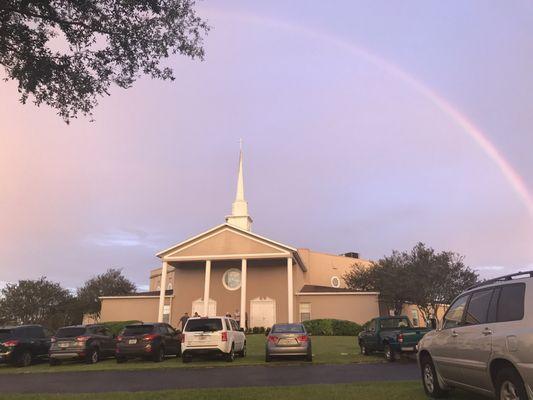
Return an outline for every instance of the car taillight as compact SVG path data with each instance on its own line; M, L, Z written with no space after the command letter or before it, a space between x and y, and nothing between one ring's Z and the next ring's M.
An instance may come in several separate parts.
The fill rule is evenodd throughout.
M145 341L152 341L159 337L159 335L157 334L146 334L141 338Z
M224 343L225 342L229 339L228 338L227 332L222 332L221 335L221 339Z
M403 334L398 334L397 339L397 340L399 343L403 343L404 339L404 338Z
M76 337L76 339L77 342L81 342L83 343L89 340L91 338L88 336L80 336Z
M51 343L56 343L57 341L56 337L51 337Z
M269 336L268 339L268 341L272 343L277 344L278 340L279 339L275 336Z
M123 340L123 336L119 335L119 337L118 335L116 339L117 341L118 342L122 342Z
M300 342L307 342L308 340L308 336L306 335L300 335L299 337L298 335L297 341Z
M6 347L14 347L18 345L19 343L19 341L17 340L10 340L5 342L2 344Z

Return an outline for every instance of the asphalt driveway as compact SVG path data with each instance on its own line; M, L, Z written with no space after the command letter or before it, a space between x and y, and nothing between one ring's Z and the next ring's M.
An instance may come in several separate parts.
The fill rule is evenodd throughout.
M122 391L128 392L179 389L257 386L280 386L295 385L348 383L364 381L398 381L419 379L419 373L416 363L389 363L383 364L308 365L269 366L216 367L210 368L166 369L135 371L110 371L15 374L0 375L0 387L2 393L88 393Z

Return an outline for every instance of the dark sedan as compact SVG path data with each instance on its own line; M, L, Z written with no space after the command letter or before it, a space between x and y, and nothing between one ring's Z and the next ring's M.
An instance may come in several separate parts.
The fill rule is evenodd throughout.
M307 333L303 324L275 324L267 335L265 359L269 363L273 357L283 357L287 356L292 357L296 356L305 357L305 361L312 361L312 347L310 335Z
M181 356L181 333L168 324L164 323L146 323L144 324L127 325L117 338L116 357L118 363L124 362L132 358L141 358L150 359L155 362L163 361L166 355L170 355Z

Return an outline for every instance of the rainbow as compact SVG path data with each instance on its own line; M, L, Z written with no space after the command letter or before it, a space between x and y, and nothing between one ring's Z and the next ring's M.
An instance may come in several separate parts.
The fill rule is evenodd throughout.
M334 46L364 59L390 74L397 77L409 85L417 92L429 100L440 110L454 121L483 151L496 165L504 177L525 207L531 218L533 218L533 197L521 176L504 157L486 135L480 129L455 107L445 99L422 82L397 66L372 53L366 49L343 39L318 30L314 30L295 24L256 16L249 14L228 13L213 9L209 9L208 14L223 18L258 24L274 28L281 29L326 42Z

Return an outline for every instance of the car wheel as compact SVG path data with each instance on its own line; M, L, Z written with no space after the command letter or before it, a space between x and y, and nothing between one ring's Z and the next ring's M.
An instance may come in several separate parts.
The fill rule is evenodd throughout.
M313 356L311 348L309 348L308 352L305 359L308 362L312 362L313 360Z
M504 368L498 372L496 379L497 399L502 400L527 400L528 398L525 386L519 374L514 369L510 368Z
M94 364L98 363L99 359L99 352L98 348L94 348L90 349L86 357L86 363L89 364Z
M52 366L57 366L61 364L61 361L57 359L51 358L49 360L49 365Z
M232 346L229 353L226 356L226 361L229 362L233 362L235 359L234 345L232 345Z
M31 364L32 360L31 353L27 351L23 351L17 358L16 362L16 366L19 367L27 367Z
M362 355L366 356L370 355L370 351L368 349L364 344L360 343L359 342L360 350L360 351Z
M269 363L270 362L272 361L272 358L268 352L265 355L265 362Z
M384 355L386 360L390 362L394 362L395 360L395 353L393 349L390 344L386 344L384 348Z
M445 397L449 393L442 389L438 380L435 368L432 361L428 356L421 361L421 367L422 379L425 392L429 397L434 398L441 398Z
M239 354L240 357L242 358L246 357L247 351L246 341L243 346L243 348Z
M163 346L160 346L155 352L153 359L154 362L161 362L164 360L165 356L165 350Z

